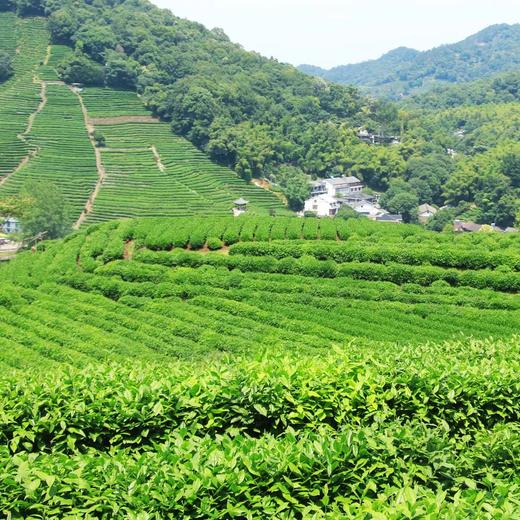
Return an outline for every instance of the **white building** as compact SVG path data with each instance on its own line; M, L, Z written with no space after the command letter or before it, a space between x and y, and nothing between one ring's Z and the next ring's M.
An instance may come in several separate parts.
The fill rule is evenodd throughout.
M364 186L362 182L357 178L353 176L326 179L322 179L313 183L311 190L311 196L305 203L304 212L314 212L318 217L332 216L336 215L340 207L345 204L359 212L373 218L381 211L375 204L376 197L362 193Z
M1 227L4 232L4 233L9 234L17 233L21 231L21 226L19 220L13 217L9 217L4 220L4 221Z
M304 212L311 212L315 213L318 217L335 216L339 209L341 204L336 198L325 193L313 196L309 199L305 201Z
M361 192L364 186L360 180L353 176L346 177L343 177L324 179L314 182L311 189L311 197L326 194L332 197L340 197L350 195Z
M382 209L378 204L367 201L362 202L353 204L349 204L355 211L363 215L372 220L374 220L378 217L382 216L388 212Z

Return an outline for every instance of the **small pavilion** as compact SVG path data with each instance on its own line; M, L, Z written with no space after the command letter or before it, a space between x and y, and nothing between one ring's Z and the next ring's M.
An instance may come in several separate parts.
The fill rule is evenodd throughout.
M241 197L241 198L238 199L234 201L233 216L238 216L246 212L247 211L247 207L248 201Z

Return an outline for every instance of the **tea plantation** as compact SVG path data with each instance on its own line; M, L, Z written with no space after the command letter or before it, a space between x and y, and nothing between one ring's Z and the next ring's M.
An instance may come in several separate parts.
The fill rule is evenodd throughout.
M24 253L0 271L0 511L15 518L432 518L518 518L520 514L520 300L519 235L478 234L458 235L429 233L418 227L355 221L244 216L239 218L176 218L124 220L90 226L61 241L44 243L38 251Z
M13 58L15 76L0 86L0 198L18 193L27 181L35 179L48 181L58 186L67 201L70 224L75 226L126 217L197 215L229 215L234 201L242 196L250 202L249 211L254 214L290 214L283 204L273 193L243 181L230 169L216 165L184 138L172 135L169 124L152 118L135 92L102 88L73 89L60 81L55 67L73 50L65 45L49 45L50 39L45 20L38 18L18 18L12 13L0 12L0 50L8 52ZM98 148L94 138L98 134L105 138L106 146Z

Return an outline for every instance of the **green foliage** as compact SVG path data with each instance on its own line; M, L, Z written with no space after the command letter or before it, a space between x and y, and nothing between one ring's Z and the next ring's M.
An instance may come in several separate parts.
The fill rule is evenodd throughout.
M393 514L400 510L432 513L436 518L483 512L514 512L518 490L514 483L515 461L519 454L518 407L511 385L517 385L518 349L499 343L493 346L491 362L468 363L468 352L477 359L491 344L459 342L436 348L426 347L410 361L403 360L396 349L371 350L367 357L367 345L351 345L348 355L336 352L320 358L284 356L267 351L262 359L223 359L209 368L203 364L171 363L167 365L94 367L78 370L56 370L43 384L36 374L26 377L23 387L17 378L4 378L0 388L5 404L1 436L5 444L0 455L5 476L0 491L0 509L22 517L35 513L133 515L229 517L230 511L246 516L297 518L309 514L363 517L368 511ZM173 494L178 498L174 501L163 499Z
M516 72L503 73L487 79L473 82L463 83L456 85L437 87L428 92L413 97L406 102L411 106L416 106L429 109L442 109L453 108L465 105L474 105L501 104L515 102L520 100L520 74Z
M12 76L14 72L11 56L7 53L1 50L0 51L0 83L5 81Z
M0 268L0 416L0 512L15 517L66 516L230 518L375 517L397 519L410 514L435 518L518 516L519 392L520 263L518 235L430 233L415 225L388 225L363 220L246 217L123 220L92 226L59 241L49 241Z
M105 68L105 80L107 85L115 88L132 89L136 89L139 70L139 64L134 60L125 56L123 53L111 51L107 53Z
M349 219L357 219L364 218L361 214L349 206L347 205L342 205L336 214L336 218Z
M25 235L32 237L44 232L46 239L52 239L61 237L68 233L69 229L68 225L69 219L67 204L62 194L57 186L41 181L28 181L22 188L22 197L32 200L30 207L22 214L22 227Z
M404 181L400 179L396 179L390 183L390 186L387 192L382 196L380 201L381 205L392 213L397 214L401 214L404 222L408 223L416 220L417 214L417 209L419 202L419 197Z
M105 75L103 67L91 60L85 54L77 53L72 55L58 65L57 69L60 76L63 80L69 83L79 83L87 85L104 85L105 81Z
M94 138L97 147L105 147L106 145L106 138L104 134L97 130L94 133Z
M308 177L300 170L294 167L288 166L282 166L278 171L275 176L276 181L280 186L284 194L287 199L289 208L296 211L300 211L303 209L305 201L310 196L310 185Z
M71 43L74 34L78 27L76 19L72 10L65 8L53 12L48 18L48 26L53 43L62 44L67 44Z

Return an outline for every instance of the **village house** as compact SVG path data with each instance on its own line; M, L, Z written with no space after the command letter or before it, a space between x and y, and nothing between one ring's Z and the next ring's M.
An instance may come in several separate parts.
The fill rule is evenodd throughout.
M400 144L400 138L396 136L386 136L382 134L375 134L370 132L365 129L360 129L357 134L357 137L362 141L368 144L377 145L377 144L386 145L396 145Z
M482 225L471 222L466 222L459 220L455 220L453 224L453 230L456 232L477 232L486 230L491 231L503 233L515 233L520 232L519 228L511 227L502 228L494 224L488 225Z
M4 233L8 234L12 234L17 233L21 231L21 226L19 220L13 217L9 217L4 220L4 221L2 225L2 229Z
M455 220L453 226L453 230L456 232L475 232L480 231L480 230L482 226L478 224L471 222L466 222L459 220Z
M346 196L361 192L364 186L362 182L357 178L353 176L348 176L346 177L342 177L323 179L313 182L311 186L311 196L328 195L332 197L339 197Z
M315 213L318 217L335 216L342 205L347 205L359 213L373 220L386 213L377 203L377 196L363 192L364 185L359 179L353 176L342 177L319 180L313 183L311 189L311 197L305 203L304 211Z
M334 197L327 194L322 194L320 195L312 196L311 198L305 201L304 212L315 213L318 217L335 216L342 204Z
M353 176L342 177L323 179L313 182L311 186L311 195L309 199L305 201L304 212L312 212L321 217L336 215L342 204L341 197L349 197L355 194L360 194L363 188L363 183L357 178Z
M428 222L438 211L437 209L432 206L428 204L423 204L418 207L417 211L418 219L421 224L424 224Z

